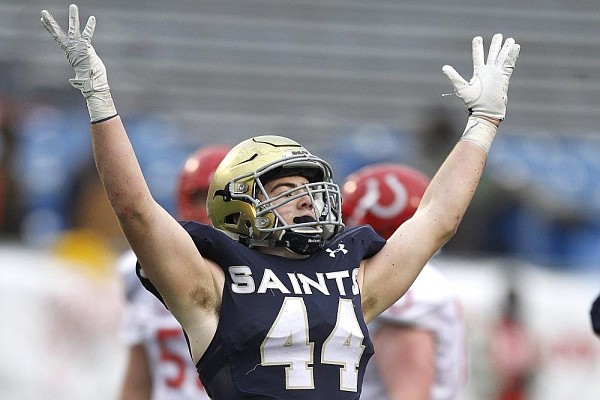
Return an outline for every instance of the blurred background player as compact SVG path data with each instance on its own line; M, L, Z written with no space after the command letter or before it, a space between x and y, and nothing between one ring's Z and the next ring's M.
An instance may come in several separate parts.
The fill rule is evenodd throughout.
M497 384L494 400L525 400L530 398L530 389L539 361L539 357L536 343L522 317L523 310L522 299L514 282L510 281L507 287L499 317L492 326L489 342L490 362L497 378Z
M369 328L376 351L368 365L364 380L361 399L367 400L402 399L425 399L442 400L459 399L464 392L466 384L466 333L460 303L451 286L442 273L429 262L424 268L406 294L398 301L369 324ZM342 212L346 226L369 224L384 238L389 238L397 227L413 215L429 183L429 179L421 172L401 164L381 163L365 167L349 175L343 186Z
M197 400L208 399L189 354L188 347L180 324L156 297L144 289L135 273L136 258L132 251L128 251L119 261L119 268L123 276L128 307L122 333L125 341L129 347L128 362L121 392L121 400ZM209 223L206 207L206 197L210 181L215 170L230 148L224 145L214 145L201 148L187 159L179 176L177 206L178 218L185 220L192 220L207 224Z
M74 169L72 178L65 186L65 196L68 205L65 216L66 226L50 243L37 246L17 241L0 241L0 314L2 318L0 326L0 399L93 400L113 399L117 397L125 353L123 346L115 340L120 328L123 309L121 282L114 269L116 259L127 247L92 161L84 158Z

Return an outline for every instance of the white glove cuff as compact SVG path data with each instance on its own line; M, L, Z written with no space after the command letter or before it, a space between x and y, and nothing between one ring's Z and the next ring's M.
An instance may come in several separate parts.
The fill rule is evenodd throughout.
M109 119L117 115L117 112L109 90L105 90L101 91L95 91L85 98L87 103L91 123L98 122Z
M486 153L488 153L497 131L498 127L491 122L483 118L475 116L470 116L460 141L467 141L472 143L483 149Z

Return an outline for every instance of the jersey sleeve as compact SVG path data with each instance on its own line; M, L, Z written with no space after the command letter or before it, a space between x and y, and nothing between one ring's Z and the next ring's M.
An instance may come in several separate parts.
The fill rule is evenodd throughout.
M132 250L127 250L117 261L117 267L123 286L125 299L127 303L132 302L139 290L144 289L140 285L135 270L137 259Z
M140 309L143 305L143 299L147 294L136 275L136 264L137 260L133 251L129 250L118 259L117 264L117 268L121 277L124 291L124 295L126 302L126 306L119 334L121 341L127 345L134 345L142 342L144 337L144 330L143 313Z
M120 338L123 343L129 346L142 343L144 340L144 331L145 333L143 318L143 313L138 311L138 305L134 303L129 303L125 311L120 333Z
M434 320L443 319L447 310L455 308L456 297L453 293L450 284L444 276L434 267L430 265L426 265L404 296L382 313L379 317L380 323L416 326L426 329L433 329L432 325Z

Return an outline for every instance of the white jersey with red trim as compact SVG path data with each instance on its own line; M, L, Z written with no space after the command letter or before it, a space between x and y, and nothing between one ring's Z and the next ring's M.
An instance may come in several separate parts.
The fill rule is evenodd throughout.
M193 364L183 332L180 324L158 299L144 288L135 273L136 258L133 252L129 251L119 259L119 267L125 288L127 303L127 309L121 334L124 341L128 346L141 344L145 347L150 365L152 377L152 400L198 400L209 399L204 390L198 376L197 370Z
M436 371L435 380L431 393L431 400L454 400L461 399L464 394L466 385L466 345L466 329L461 306L452 286L440 270L428 263L423 269L406 294L398 301L369 324L369 330L372 336L376 335L377 329L383 324L389 324L405 326L413 326L430 331L434 334L436 347L435 352L435 365ZM361 400L384 400L388 398L375 364L374 359L368 365L363 384ZM375 348L376 352L386 350Z

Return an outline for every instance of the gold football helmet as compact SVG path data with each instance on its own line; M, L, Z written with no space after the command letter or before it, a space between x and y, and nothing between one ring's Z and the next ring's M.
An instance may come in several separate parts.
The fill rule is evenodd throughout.
M324 241L330 238L343 228L341 220L341 199L339 187L332 182L332 171L330 165L319 157L313 155L298 143L288 138L277 136L260 136L243 141L229 151L215 172L208 191L207 207L210 219L214 227L226 232L235 239L248 246L270 246L285 247L298 254L312 254L323 246ZM277 212L277 207L303 196L309 196L312 203L313 218L307 217L296 218L291 225L286 223ZM265 184L272 179L292 175L301 175L308 179L309 183L291 189L271 198L265 189Z

